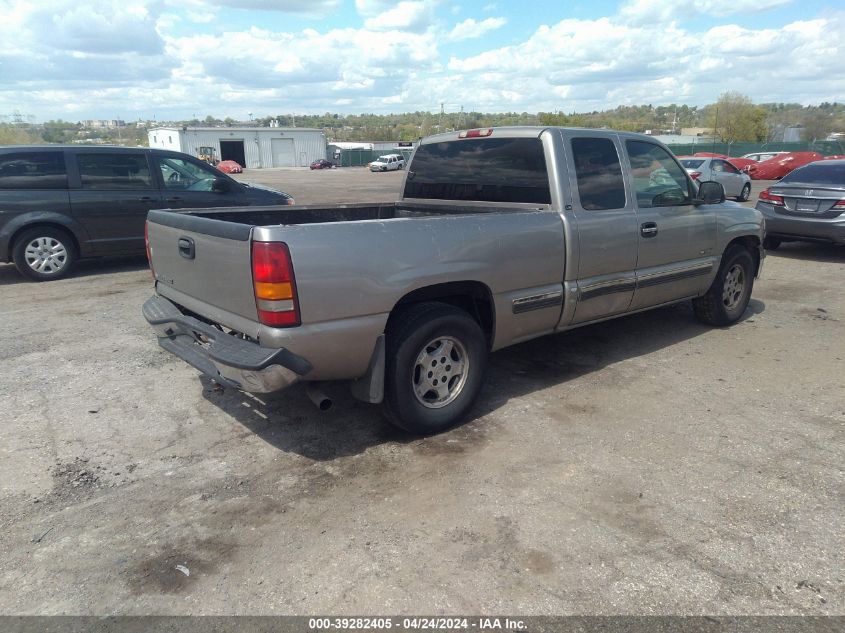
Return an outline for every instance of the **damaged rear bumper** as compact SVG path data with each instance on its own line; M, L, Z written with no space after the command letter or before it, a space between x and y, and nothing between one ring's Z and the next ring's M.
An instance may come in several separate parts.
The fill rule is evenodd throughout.
M160 346L220 383L249 392L263 393L281 390L295 383L312 369L311 364L305 359L283 348L265 348L255 342L234 336L196 318L183 313L174 303L158 295L154 295L144 303L142 312L145 318L153 327L156 332Z

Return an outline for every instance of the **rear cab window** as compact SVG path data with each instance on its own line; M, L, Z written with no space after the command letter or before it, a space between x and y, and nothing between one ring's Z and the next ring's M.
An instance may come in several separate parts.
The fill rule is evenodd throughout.
M542 141L538 138L503 138L488 137L453 140L419 145L415 153L405 182L404 198L413 199L453 200L487 202L551 204L551 196L549 180Z
M64 151L19 151L0 154L0 189L67 189L68 181L64 155Z

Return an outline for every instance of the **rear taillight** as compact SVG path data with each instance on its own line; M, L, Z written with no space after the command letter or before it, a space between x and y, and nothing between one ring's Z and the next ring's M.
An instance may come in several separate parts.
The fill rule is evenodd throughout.
M691 172L689 174L692 179L692 180L697 181L700 176L701 176L701 172Z
M839 200L832 206L831 210L844 211L845 211L845 200Z
M155 280L155 273L152 260L151 249L149 237L149 223L148 219L145 223L144 235L145 243L146 254L152 276Z
M771 194L769 189L764 189L766 190L761 191L758 199L769 203L775 206L784 206L784 199L782 196Z
M252 267L255 296L259 319L262 324L275 327L286 327L297 326L301 324L294 274L289 250L286 244L281 242L254 242L252 250Z

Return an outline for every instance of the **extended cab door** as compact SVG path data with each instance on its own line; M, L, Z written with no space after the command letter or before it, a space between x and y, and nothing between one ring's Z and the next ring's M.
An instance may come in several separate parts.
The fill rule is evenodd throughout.
M152 177L146 151L111 150L99 148L95 151L68 151L69 196L72 215L85 229L89 235L92 252L99 255L112 254L125 254L144 251L144 226L148 210L161 207L161 195Z
M634 292L637 254L637 216L630 198L626 193L620 157L621 151L617 135L563 130L572 198L572 211L577 227L578 243L577 282L578 298L572 323L581 323L624 312L628 309Z
M163 208L204 208L234 206L245 206L250 204L242 185L224 175L219 171L198 160L185 156L162 154L153 151L152 157L154 169L161 180L163 199Z
M705 205L693 205L694 188L684 169L666 149L649 141L628 138L625 143L630 165L630 187L635 196L638 227L638 252L636 272L636 286L631 309L639 309L687 297L695 296L706 290L714 267L718 265L718 258L714 256L716 233L716 220L714 211Z

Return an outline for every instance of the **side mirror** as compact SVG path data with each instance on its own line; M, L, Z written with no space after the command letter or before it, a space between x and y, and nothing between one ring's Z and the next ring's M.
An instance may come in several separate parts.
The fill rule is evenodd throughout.
M231 185L229 181L225 179L221 178L215 178L212 184L211 191L218 193L225 193L231 191Z
M714 181L708 181L700 183L697 196L694 200L694 204L715 204L724 202L726 198L724 188L722 184Z

